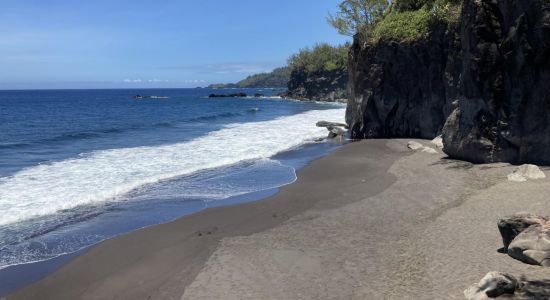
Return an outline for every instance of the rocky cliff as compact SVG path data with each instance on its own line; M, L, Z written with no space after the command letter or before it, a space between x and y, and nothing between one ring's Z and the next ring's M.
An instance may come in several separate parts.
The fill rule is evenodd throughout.
M451 156L475 162L490 162L505 161L519 163L525 162L550 163L550 95L550 2L543 0L486 0L482 1L466 0L463 5L461 32L462 37L463 69L461 76L461 94L456 108L447 121L443 132L445 152Z
M550 3L545 0L463 0L460 23L450 27L437 22L432 22L428 36L418 40L403 42L382 39L376 43L367 45L356 39L350 50L349 67L351 95L348 105L347 121L353 138L409 137L432 138L442 133L446 152L450 156L475 162L495 162L500 161L550 163L550 119Z
M434 25L428 37L420 40L400 42L391 40L383 40L377 43L365 46L357 37L350 51L349 69L351 97L348 103L347 121L350 126L351 135L356 138L412 137L423 138L433 138L439 134L443 124L452 110L452 100L457 96L458 74L460 70L460 46L456 28L447 29L445 24L439 23Z
M303 100L310 100L332 102L346 102L348 95L347 89L348 81L348 74L346 70L338 69L337 70L316 72L308 72L304 70L295 70L291 73L288 85L288 90L284 95L285 97Z

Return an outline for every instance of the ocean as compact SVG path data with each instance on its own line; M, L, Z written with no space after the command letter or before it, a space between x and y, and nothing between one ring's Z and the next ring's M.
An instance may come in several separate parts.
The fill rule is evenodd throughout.
M293 101L273 97L281 90L267 89L241 90L250 95L261 93L267 97L225 98L207 98L210 93L233 93L242 91L198 89L0 91L0 278L14 267L53 259L76 252L109 238L141 228L169 221L211 207L257 200L273 194L278 188L295 181L297 169L337 148L339 143L314 141L327 135L326 129L314 126L318 120L343 121L345 109L341 104ZM0 294L21 285L20 281L3 284L0 279ZM156 98L132 99L135 94L157 96Z

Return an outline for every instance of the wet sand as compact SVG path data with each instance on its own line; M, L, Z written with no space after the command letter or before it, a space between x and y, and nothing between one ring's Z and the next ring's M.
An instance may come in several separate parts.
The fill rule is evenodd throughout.
M506 176L514 167L504 164L474 166L467 163L445 159L443 154L432 154L407 150L406 140L370 140L348 144L329 156L316 161L299 172L297 182L282 188L275 196L261 201L235 206L210 209L169 223L144 229L103 242L49 276L10 295L6 299L463 299L463 290L480 279L489 271L506 271L532 280L550 278L550 270L526 265L497 252L502 243L495 223L499 217L522 210L550 216L548 179L519 183L507 182Z

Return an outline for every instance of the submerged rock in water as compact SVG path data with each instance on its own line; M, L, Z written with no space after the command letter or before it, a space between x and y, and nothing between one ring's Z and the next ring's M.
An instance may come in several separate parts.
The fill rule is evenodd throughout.
M211 94L210 93L209 98L228 98L226 97L235 98L242 98L247 97L247 94L245 93L233 93L231 94Z
M463 292L467 300L484 300L488 299L495 298L505 295L513 295L521 286L520 282L513 276L509 274L500 272L490 272L484 277L483 277L479 283L475 284Z

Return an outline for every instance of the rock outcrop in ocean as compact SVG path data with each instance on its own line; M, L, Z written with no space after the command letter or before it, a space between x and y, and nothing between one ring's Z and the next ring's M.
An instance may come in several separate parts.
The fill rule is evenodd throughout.
M550 164L550 95L550 2L543 0L463 0L460 20L455 27L433 21L430 25L429 34L419 39L405 42L383 39L373 44L364 43L356 38L350 50L349 67L351 96L348 105L347 120L352 138L414 137L432 139L442 133L444 150L449 156L478 163L496 162L531 163Z

